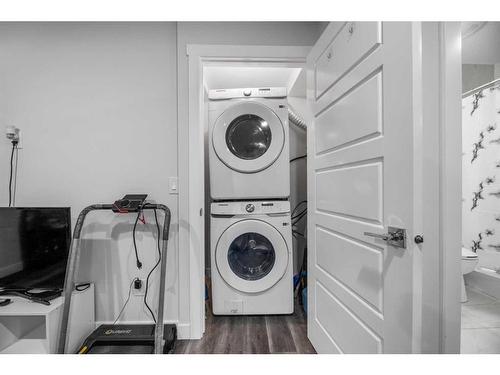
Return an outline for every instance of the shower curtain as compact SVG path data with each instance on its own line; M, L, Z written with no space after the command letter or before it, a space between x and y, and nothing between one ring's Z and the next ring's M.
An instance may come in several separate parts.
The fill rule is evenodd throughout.
M479 267L500 273L500 79L473 91L468 95L463 97L462 106L462 182L462 210L463 214L462 235L463 246L477 253L479 257Z

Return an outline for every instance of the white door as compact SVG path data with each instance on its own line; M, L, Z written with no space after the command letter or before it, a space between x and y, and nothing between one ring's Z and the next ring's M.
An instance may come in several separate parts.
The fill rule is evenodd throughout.
M308 97L311 113L311 122L308 128L308 242L308 297L309 301L308 332L310 340L319 353L410 353L417 350L413 345L418 327L418 293L414 293L413 279L415 275L417 250L414 242L416 217L414 210L414 110L414 87L412 31L412 23L353 22L349 23L330 23L308 57ZM383 239L370 236L364 233L386 234L390 226L407 230L406 249L393 246Z

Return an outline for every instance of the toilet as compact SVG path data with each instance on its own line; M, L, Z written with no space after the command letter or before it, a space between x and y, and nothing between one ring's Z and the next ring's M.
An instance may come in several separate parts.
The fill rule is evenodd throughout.
M478 263L478 254L466 248L462 248L462 261L461 265L462 271L462 284L461 301L462 303L467 302L467 296L466 292L465 285L464 275L470 273L475 270Z

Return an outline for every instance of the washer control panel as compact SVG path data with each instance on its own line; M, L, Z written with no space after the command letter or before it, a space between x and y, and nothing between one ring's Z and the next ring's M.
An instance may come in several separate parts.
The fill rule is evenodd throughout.
M211 100L222 100L242 98L248 98L252 97L259 98L285 98L287 95L287 89L284 87L265 87L261 88L250 88L228 89L217 89L209 90L208 98Z
M242 202L215 202L211 204L211 215L242 215L275 214L290 213L290 203L287 201L244 201Z

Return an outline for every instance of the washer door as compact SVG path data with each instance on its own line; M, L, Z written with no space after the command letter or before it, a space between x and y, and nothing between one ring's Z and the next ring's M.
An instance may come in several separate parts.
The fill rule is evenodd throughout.
M284 144L284 128L278 116L267 106L254 102L244 102L231 106L219 116L214 125L212 136L212 143L215 151L220 160L230 168L239 172L248 173L258 172L272 165L282 151Z
M263 221L249 219L240 221L230 226L220 237L215 251L216 263L219 273L226 283L240 291L250 293L262 292L274 286L284 275L289 261L287 245L281 234L271 225Z

